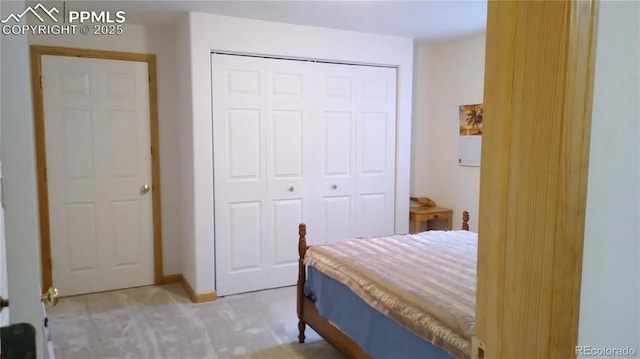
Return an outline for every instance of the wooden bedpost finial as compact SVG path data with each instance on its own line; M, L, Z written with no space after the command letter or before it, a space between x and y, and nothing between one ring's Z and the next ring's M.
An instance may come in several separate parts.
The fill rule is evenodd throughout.
M298 248L299 254L300 259L303 259L306 253L307 246L306 243L306 226L304 223L300 223L302 224L299 224L299 244Z
M304 288L306 281L306 268L304 264L304 260L307 248L306 239L306 225L302 222L299 226L299 241L298 245L299 261L297 288L297 314L299 319L298 324L299 336L298 334L299 343L305 343L305 332L306 324L304 320L304 300L305 296L304 292Z
M469 230L469 211L465 210L464 212L463 210L463 215L462 230Z

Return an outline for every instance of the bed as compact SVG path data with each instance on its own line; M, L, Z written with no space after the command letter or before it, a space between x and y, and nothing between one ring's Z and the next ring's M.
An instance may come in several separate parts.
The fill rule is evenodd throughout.
M475 300L477 248L477 234L468 231L469 214L464 211L462 231L431 231L414 234L352 239L310 246L306 243L306 225L299 225L299 273L297 287L298 340L302 344L305 340L305 329L307 324L348 358L404 359L421 358L443 359L448 358L466 359L470 357L471 339L475 330Z

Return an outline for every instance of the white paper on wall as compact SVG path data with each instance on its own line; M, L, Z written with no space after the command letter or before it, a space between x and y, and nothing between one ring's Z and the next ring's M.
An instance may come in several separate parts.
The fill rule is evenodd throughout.
M478 167L480 166L480 162L481 146L482 136L476 136L459 136L458 153L459 153L458 160L458 164L461 166L471 166Z

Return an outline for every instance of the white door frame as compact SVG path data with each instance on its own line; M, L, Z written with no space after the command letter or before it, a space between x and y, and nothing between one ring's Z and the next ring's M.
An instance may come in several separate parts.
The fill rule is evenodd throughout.
M41 84L42 72L42 56L48 55L114 60L144 62L148 64L149 82L149 102L152 178L153 226L154 284L161 284L165 281L163 273L163 263L161 221L159 149L158 117L157 104L157 85L156 56L152 54L145 54L45 46L31 46L31 65L34 117L35 146L36 154L40 231L40 245L42 272L42 288L47 288L53 285L49 214L48 192L46 172L46 156L43 93Z

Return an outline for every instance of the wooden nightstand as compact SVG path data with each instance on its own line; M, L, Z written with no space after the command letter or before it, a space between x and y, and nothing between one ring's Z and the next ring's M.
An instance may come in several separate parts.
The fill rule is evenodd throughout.
M447 227L450 231L452 228L452 210L447 208L437 207L421 206L423 207L410 207L410 218L414 223L414 231L411 233L417 233L421 231L421 223L434 219L447 219ZM427 231L428 229L428 222L427 224Z

